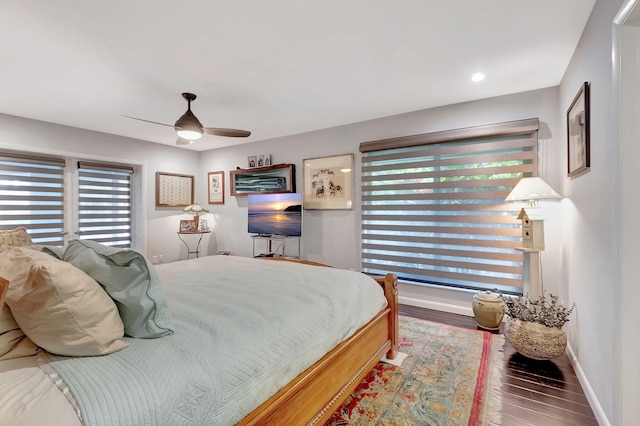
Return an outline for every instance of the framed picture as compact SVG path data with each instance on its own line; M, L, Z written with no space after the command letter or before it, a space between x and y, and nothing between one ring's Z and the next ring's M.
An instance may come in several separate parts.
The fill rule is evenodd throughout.
M194 204L194 176L160 172L156 172L156 207L183 207Z
M248 168L252 168L257 167L257 156L249 156L248 159Z
M195 226L195 224L193 220L180 220L180 223L179 232L194 232L196 231Z
M304 182L304 192L303 203L304 209L336 210L343 209L352 209L353 165L354 154L346 154L337 156L308 159L303 160L304 168L303 174Z
M208 172L208 204L224 204L224 171L217 171L213 172Z
M567 141L568 163L568 177L574 177L580 175L585 172L590 168L590 105L589 82L584 82L567 111Z
M264 166L271 166L271 159L269 154L265 154L264 157Z

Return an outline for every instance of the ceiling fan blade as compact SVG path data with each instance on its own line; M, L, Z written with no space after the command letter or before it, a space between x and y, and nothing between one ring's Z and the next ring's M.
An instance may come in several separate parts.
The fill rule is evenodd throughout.
M251 135L250 131L236 129L220 128L204 128L204 133L211 135L231 137L247 137Z
M157 122L139 118L126 115L123 116L125 117L141 121L165 126L174 127L174 125L172 124L168 124Z
M189 140L179 137L178 137L176 141L176 145L186 145L190 144L194 142L193 140Z

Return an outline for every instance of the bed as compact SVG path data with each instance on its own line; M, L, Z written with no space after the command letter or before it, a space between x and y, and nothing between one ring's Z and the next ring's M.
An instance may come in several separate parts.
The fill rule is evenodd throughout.
M233 256L211 256L152 267L138 252L126 251L129 269L135 261L158 279L167 310L158 309L149 317L154 327L138 324L126 315L128 307L120 305L118 292L102 283L124 272L110 264L105 279L87 265L87 257L64 259L65 252L47 253L30 248L12 249L0 254L0 275L22 278L10 270L26 256L67 268L62 276L69 277L68 267L88 271L116 303L125 335L102 344L108 354L98 356L55 354L39 349L33 354L0 361L0 424L149 424L221 424L259 425L264 424L322 424L382 357L394 358L397 348L397 280L391 274L373 279L357 272L335 269L310 262L276 259L252 259ZM24 321L9 278L7 294L10 310L5 306L0 315L14 314L17 323ZM85 242L74 243L97 258L101 249ZM106 249L103 254L101 271L118 250ZM141 331L156 337L127 337ZM156 291L146 288L142 298ZM59 340L42 344L58 345ZM136 288L145 286L136 281Z

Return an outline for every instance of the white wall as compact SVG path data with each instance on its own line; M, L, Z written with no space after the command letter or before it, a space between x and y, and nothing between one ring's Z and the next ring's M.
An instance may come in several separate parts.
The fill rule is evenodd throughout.
M177 237L178 220L191 218L178 208L155 208L155 172L159 171L193 175L198 171L198 153L168 146L38 121L0 114L0 148L34 153L63 155L72 158L84 158L127 163L139 165L142 171L141 177L143 204L142 216L140 221L143 231L138 239L136 248L140 249L147 256L162 254L166 262L186 257L186 249ZM206 185L206 177L196 179L196 185Z
M271 154L273 164L290 163L296 164L297 191L301 192L303 188L301 168L303 159L351 153L355 154L354 210L342 211L322 211L304 210L303 215L302 255L305 259L326 263L337 267L360 270L360 174L361 156L358 149L360 142L538 117L540 121L540 154L541 174L554 188L560 188L563 174L561 152L565 142L561 130L557 87L415 112L256 143L224 148L203 153L200 160L201 176L209 171L228 170L246 166L248 156L258 154ZM208 206L215 219L215 229L209 244L209 254L219 250L230 250L234 255L252 256L252 242L247 231L247 197L229 197L228 173L226 173L226 204ZM472 292L401 284L400 295L404 302L471 315ZM543 254L545 284L549 290L557 294L558 285L560 242L548 237L546 250ZM560 235L559 202L541 203L547 208L546 235ZM201 188L202 193L196 198L206 200L206 188Z
M602 424L622 425L616 400L620 396L614 384L618 381L617 375L625 372L616 372L618 339L618 312L620 304L619 241L620 228L619 119L615 114L617 102L612 77L612 22L621 4L619 0L599 1L596 4L560 87L560 105L566 110L584 81L591 82L591 168L588 173L573 179L564 178L560 189L570 202L563 204L564 234L562 240L562 289L569 299L577 303L577 313L566 327L571 348L583 375L584 386L592 398L592 405ZM566 160L566 151L561 153Z

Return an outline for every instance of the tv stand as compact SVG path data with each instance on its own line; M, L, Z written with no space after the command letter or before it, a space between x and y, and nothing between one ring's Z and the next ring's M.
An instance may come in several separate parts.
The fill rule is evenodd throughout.
M270 257L284 257L298 259L300 258L300 237L296 236L268 235L259 234L257 235L252 235L251 237L253 241L253 258ZM297 244L297 251L293 254L287 253L287 241L295 240ZM263 240L266 245L266 252L256 254L257 248L257 243L260 244ZM276 245L274 248L274 241Z

